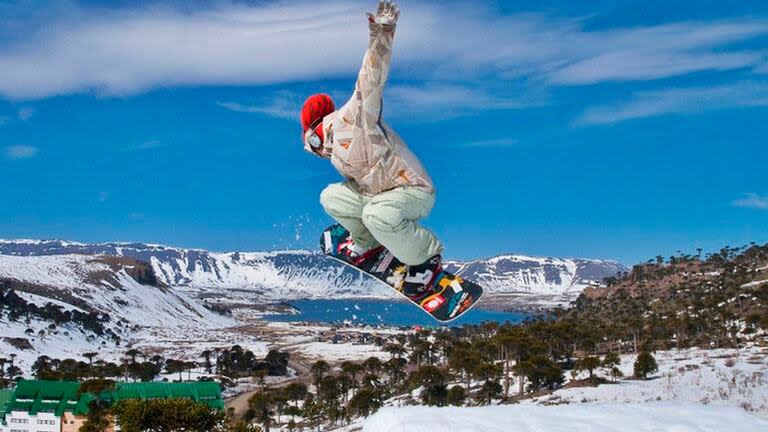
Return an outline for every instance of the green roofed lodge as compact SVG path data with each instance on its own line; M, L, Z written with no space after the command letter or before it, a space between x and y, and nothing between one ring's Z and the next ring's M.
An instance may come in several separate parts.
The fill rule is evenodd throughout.
M14 390L0 390L0 432L77 432L84 422L88 413L89 403L95 395L88 393L77 395L80 383L71 381L21 380ZM181 398L194 400L205 404L214 409L223 410L224 405L219 385L214 382L184 382L178 383L151 382L147 383L117 383L114 390L102 393L101 398L112 403L128 399L160 399Z

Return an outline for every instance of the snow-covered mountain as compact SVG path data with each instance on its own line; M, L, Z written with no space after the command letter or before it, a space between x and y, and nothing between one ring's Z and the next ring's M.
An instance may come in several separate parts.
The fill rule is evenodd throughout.
M492 258L463 262L450 261L446 263L446 269L486 287L488 292L500 308L510 305L526 308L535 308L566 304L576 299L586 286L599 282L604 278L628 270L618 262L605 260L549 258L517 255L501 255Z
M173 288L191 289L210 299L214 293L234 301L271 301L301 298L329 298L352 297L392 298L396 295L384 286L314 252L303 251L247 252L214 253L204 250L179 248L139 243L113 243L91 244L61 241L21 240L0 240L0 263L16 257L41 257L79 254L126 257L149 263L159 281ZM466 262L450 261L447 268L484 286L492 299L497 299L489 305L501 307L540 306L566 303L576 297L587 285L627 269L617 262L600 260L539 258L516 255L504 255L491 258ZM13 277L14 272L8 266L0 264L0 268L6 268L5 277Z
M172 288L157 279L150 264L123 256L67 254L66 255L22 256L0 255L0 354L18 354L17 363L28 369L37 357L44 354L54 358L80 357L84 352L97 351L105 359L116 360L122 347L135 341L137 332L158 326L172 333L193 331L197 333L235 325L234 319L209 310L201 300L185 290Z
M172 289L155 278L154 273L145 263L127 257L94 256L70 254L65 255L31 256L0 256L0 278L5 287L12 288L28 302L43 306L48 302L73 310L111 314L115 320L121 319L128 323L145 325L196 324L221 321L220 316L209 311L185 293Z
M254 309L269 303L302 298L364 298L401 299L393 290L317 253L306 251L240 252L221 253L137 243L88 244L62 241L0 240L0 351L18 353L20 362L28 368L41 353L55 358L78 357L84 352L97 350L106 358L118 358L124 346L151 340L153 345L175 346L195 335L208 334L210 340L222 341L235 334L239 338L231 343L243 343L244 334L225 330L245 324ZM448 268L486 286L485 307L513 309L536 308L566 303L574 299L588 284L626 269L615 262L572 259L534 258L515 255L506 255L472 262L448 262ZM235 312L231 317L211 311L223 307Z

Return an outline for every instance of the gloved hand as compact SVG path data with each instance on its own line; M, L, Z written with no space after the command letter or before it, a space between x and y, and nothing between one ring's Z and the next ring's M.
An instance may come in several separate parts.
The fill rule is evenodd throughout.
M376 14L371 13L367 13L368 17L369 23L373 25L388 26L395 26L400 15L400 11L396 4L392 1L385 1L381 0L379 4Z

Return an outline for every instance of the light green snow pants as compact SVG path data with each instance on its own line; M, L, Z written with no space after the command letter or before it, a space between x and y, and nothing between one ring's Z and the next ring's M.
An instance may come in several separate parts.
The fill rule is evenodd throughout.
M418 225L417 220L428 215L435 203L435 195L412 187L400 187L369 197L361 194L352 186L347 183L338 183L330 185L321 192L320 201L326 212L350 232L353 241L359 246L367 250L380 244L387 248L398 260L409 265L422 264L435 255L442 253L443 246L432 232Z

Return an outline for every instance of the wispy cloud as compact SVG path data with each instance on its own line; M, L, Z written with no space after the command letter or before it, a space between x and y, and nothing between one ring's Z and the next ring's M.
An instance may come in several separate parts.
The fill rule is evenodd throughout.
M9 121L9 117L5 116L0 116L0 126L2 126L8 122Z
M460 147L471 148L497 148L510 147L515 145L519 143L518 139L510 138L498 138L500 139L483 140L479 141L475 141L461 144Z
M161 146L161 142L158 140L148 140L132 147L128 150L135 151L150 150Z
M37 155L39 151L37 147L22 145L18 145L14 146L10 146L5 148L5 154L7 159L14 160L28 159L33 157Z
M99 192L97 198L99 202L104 202L108 200L110 196L110 193L108 192Z
M768 106L768 83L750 82L742 82L733 84L710 87L700 87L669 89L657 91L638 92L628 101L615 104L599 106L589 108L574 122L577 126L618 123L627 120L671 114L691 114L714 110L744 107Z
M568 85L589 84L607 81L651 80L702 71L722 71L758 65L765 57L765 52L728 48L729 44L751 39L768 33L768 22L747 20L730 20L726 22L697 22L675 23L654 26L581 33L574 34L574 45L583 45L583 50L572 55L567 65L558 68L549 74L549 79L554 83Z
M221 107L232 111L246 113L257 113L279 118L294 120L298 120L300 108L303 101L299 96L293 93L285 92L280 92L271 99L261 104L248 105L235 102L217 102L216 104Z
M736 207L749 208L764 210L768 210L768 195L760 196L754 193L747 193L740 199L733 201L732 205Z
M32 99L86 91L117 95L139 92L159 87L191 85L257 85L354 76L366 45L366 24L363 15L366 5L349 0L314 2L304 0L296 2L267 2L255 4L214 2L195 11L168 6L110 10L74 6L14 32L19 35L0 47L0 95L15 99ZM405 5L397 40L396 70L408 70L408 79L430 81L460 78L472 83L490 77L512 80L519 79L553 85L579 85L618 80L649 80L701 71L717 71L758 66L765 62L765 54L744 48L742 42L768 34L768 20L736 18L718 21L679 22L640 27L588 29L588 20L540 14L505 15L488 3L457 4L448 10L435 1Z
M488 110L511 109L545 105L547 100L541 92L532 92L514 97L506 97L502 94L510 90L496 90L473 85L448 84L437 82L427 82L420 85L391 85L386 91L384 107L387 117L395 117L400 119L411 118L416 114L421 121L425 118L437 120ZM264 114L270 116L295 121L299 118L299 112L305 96L290 91L281 91L257 104L245 104L237 102L215 102L218 106L235 112ZM352 92L346 93L332 90L332 96L338 105L352 96Z
M23 121L27 120L33 116L36 110L33 108L29 107L25 107L20 109L17 114L18 118Z
M501 91L495 92L491 89L475 86L453 84L427 83L419 86L411 85L395 85L386 90L386 100L384 108L388 116L403 117L419 114L439 119L488 110L507 109L517 109L527 107L546 105L546 96L540 94L518 97L505 96Z

